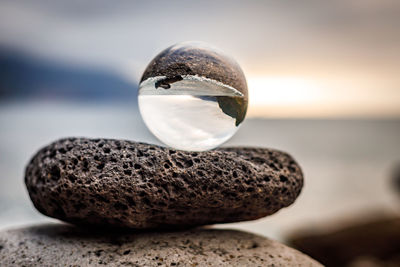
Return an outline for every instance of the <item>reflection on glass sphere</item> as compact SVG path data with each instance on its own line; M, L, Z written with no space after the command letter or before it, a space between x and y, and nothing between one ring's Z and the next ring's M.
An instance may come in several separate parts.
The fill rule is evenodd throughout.
M152 133L160 140L167 145L177 149L199 151L215 148L232 137L245 117L248 101L247 84L243 73L239 66L234 60L220 52L201 43L190 42L177 44L166 49L156 56L147 67L142 77L139 88L138 99L140 111L144 121Z

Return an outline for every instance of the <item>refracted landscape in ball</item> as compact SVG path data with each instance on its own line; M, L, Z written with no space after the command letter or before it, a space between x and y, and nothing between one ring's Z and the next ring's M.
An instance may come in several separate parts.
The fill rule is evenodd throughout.
M187 42L174 45L164 50L153 59L147 67L141 79L138 96L139 107L143 120L152 133L165 144L176 149L199 151L209 150L218 146L232 137L245 118L248 104L248 91L245 77L239 65L231 58L219 51L204 44L195 42Z

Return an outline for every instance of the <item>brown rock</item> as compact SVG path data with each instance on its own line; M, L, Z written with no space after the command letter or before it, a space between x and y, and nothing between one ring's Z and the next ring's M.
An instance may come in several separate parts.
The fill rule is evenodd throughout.
M263 237L241 231L229 230L193 229L189 231L177 232L112 232L106 231L88 232L88 230L61 224L52 224L0 232L0 266L137 266L322 266L315 261L302 253L276 242Z
M36 208L43 214L76 224L96 224L122 227L143 228L187 226L253 220L272 214L293 203L301 191L303 180L301 169L288 154L274 150L258 148L222 148L205 152L194 152L178 151L158 146L128 141L101 139L70 138L57 141L39 151L27 166L25 180L29 194Z
M196 75L214 80L230 86L244 94L247 101L247 85L245 77L239 65L234 60L223 53L214 49L209 48L204 43L190 42L184 42L172 46L164 50L160 53L150 62L142 76L141 81L142 82L149 78L157 76L166 76L165 82L167 87L169 82L175 82L181 80L181 75Z
M244 119L247 111L248 103L248 90L245 76L239 65L233 59L222 52L210 47L203 43L195 42L186 42L176 44L160 52L149 64L143 74L141 79L141 83L149 78L160 77L165 77L155 83L155 88L169 89L173 83L179 82L185 79L184 76L195 76L207 78L212 80L234 88L243 94L243 97L239 97L215 96L218 104L222 111L236 120L235 124L238 126Z
M397 164L393 170L392 173L392 187L396 193L400 196L400 163L397 163Z
M309 232L300 232L292 236L289 241L292 246L311 256L327 266L400 266L400 217L384 218L378 216L373 220L368 220L362 218L346 225L337 226L335 230L329 229L321 229L317 231Z

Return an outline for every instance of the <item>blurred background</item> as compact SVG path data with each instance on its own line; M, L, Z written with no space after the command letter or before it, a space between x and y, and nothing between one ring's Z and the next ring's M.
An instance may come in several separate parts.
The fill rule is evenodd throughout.
M250 102L247 118L237 133L225 146L245 145L277 148L291 153L304 169L305 186L295 205L266 218L252 222L216 226L243 229L286 242L293 236L318 229L325 233L355 221L365 221L399 216L399 195L393 182L400 173L400 133L400 3L394 0L292 1L201 1L197 2L177 1L12 1L0 0L0 229L52 220L41 215L33 208L23 183L24 169L30 158L39 148L61 137L78 136L120 138L160 144L146 128L138 112L137 99L138 82L147 64L158 52L175 43L190 40L203 41L219 48L235 58L244 70L248 81Z

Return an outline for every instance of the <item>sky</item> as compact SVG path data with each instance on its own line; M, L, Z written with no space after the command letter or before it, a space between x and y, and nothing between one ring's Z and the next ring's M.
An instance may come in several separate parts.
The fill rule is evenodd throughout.
M244 71L248 82L250 102L248 117L345 117L375 117L379 118L400 117L400 2L387 0L291 1L129 1L10 1L0 0L0 45L17 48L44 57L85 65L111 67L133 81L137 81L150 60L163 49L178 42L195 40L205 42L217 47L236 59Z

